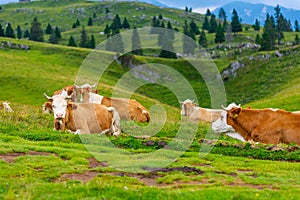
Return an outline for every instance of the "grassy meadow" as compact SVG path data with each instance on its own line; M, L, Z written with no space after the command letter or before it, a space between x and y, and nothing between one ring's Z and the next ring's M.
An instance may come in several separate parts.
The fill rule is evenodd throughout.
M182 31L184 19L193 19L200 25L204 19L202 15L174 9L163 9L147 4L134 2L128 3L94 2L78 0L66 1L37 1L29 3L3 5L0 18L11 22L14 28L19 24L23 30L28 29L34 16L38 17L44 29L49 21L53 27L59 26L62 31L63 40L57 45L0 37L0 42L9 42L28 46L29 50L4 47L0 49L0 102L9 101L14 112L10 113L0 110L0 199L290 199L300 199L300 147L294 144L281 144L277 145L255 144L239 141L222 134L214 134L207 123L192 124L180 115L180 104L175 92L185 89L185 85L177 85L174 91L162 84L149 83L137 88L131 96L150 109L151 121L149 125L125 121L121 122L122 134L117 137L106 135L79 135L53 130L53 115L42 113L42 105L46 100L42 93L50 95L55 91L72 84L77 80L79 71L92 50L83 48L67 47L68 38L72 35L79 41L81 27L71 28L77 17L86 26L89 17L96 13L93 26L85 28L89 34L94 33L98 44L107 37L101 34L106 24L110 24L114 15L118 12L122 20L125 15L132 26L142 27L151 25L152 16L162 14L166 20L173 19L172 25ZM275 56L276 51L261 52L251 49L238 50L221 47L213 43L214 34L206 34L209 41L208 50L219 56L211 60L220 72L227 68L236 60L243 64L235 77L230 77L224 81L227 104L234 102L244 107L263 108L269 107L285 109L289 111L299 110L300 66L300 46L285 46L278 50L284 57ZM180 78L185 79L195 93L198 104L202 107L211 107L211 95L204 79L187 59L168 59L146 56L134 56L133 64L137 65L150 63L168 67L180 74ZM103 73L97 87L99 93L106 96L112 96L116 90L123 94L131 94L130 87L115 88L119 81L133 69L113 61ZM257 32L250 30L235 35L232 45L237 45L241 43L254 42ZM294 33L285 33L285 43L294 41ZM98 51L104 57L113 57L115 53ZM269 60L258 60L262 56L270 55ZM165 71L158 69L143 74L155 72L159 74ZM153 44L154 37L145 43ZM192 58L193 63L201 62L196 58ZM107 7L111 13L104 13ZM175 41L175 47L181 41Z

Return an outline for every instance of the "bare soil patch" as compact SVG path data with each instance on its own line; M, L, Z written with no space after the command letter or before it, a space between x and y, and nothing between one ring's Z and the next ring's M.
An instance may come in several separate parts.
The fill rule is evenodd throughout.
M44 156L53 155L58 156L55 154L53 154L45 152L40 152L30 151L25 153L23 152L10 153L4 154L0 154L0 159L4 160L4 161L9 163L13 163L16 158L20 156L33 155L31 156L39 155Z

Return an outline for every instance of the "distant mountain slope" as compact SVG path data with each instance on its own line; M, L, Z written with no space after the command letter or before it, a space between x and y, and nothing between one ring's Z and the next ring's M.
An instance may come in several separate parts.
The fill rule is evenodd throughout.
M260 22L262 26L263 25L266 17L267 12L268 13L273 16L275 12L274 7L263 4L255 4L244 2L233 2L223 5L222 7L225 11L229 20L231 19L231 17L233 9L237 9L236 10L239 16L242 20L242 23L253 24L257 18ZM300 10L297 10L285 8L280 6L282 14L284 15L284 17L291 21L291 24L294 25L295 20L300 20ZM217 16L220 9L219 7L213 11Z

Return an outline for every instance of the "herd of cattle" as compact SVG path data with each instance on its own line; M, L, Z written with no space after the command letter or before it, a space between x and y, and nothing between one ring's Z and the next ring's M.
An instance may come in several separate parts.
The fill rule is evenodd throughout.
M106 97L98 94L97 90L93 89L95 86L85 84L81 86L72 85L67 86L58 91L55 91L51 97L44 93L44 95L48 101L43 104L43 113L53 113L54 117L54 130L69 131L76 134L85 133L109 133L115 136L119 135L121 132L120 120L132 120L138 122L146 123L150 122L150 115L148 110L141 104L133 99ZM284 110L267 108L268 109L261 109L243 108L239 105L232 103L225 107L221 106L223 109L210 109L198 107L193 101L188 99L181 103L181 115L186 116L190 121L198 123L200 121L211 123L212 130L216 133L224 133L229 136L242 141L248 141L259 142L267 144L274 144L283 143L288 144L293 143L300 146L300 112L289 112ZM0 105L0 109L9 112L13 112L8 102L4 102Z
M213 131L217 133L226 133L227 135L243 141L250 141L259 142L267 144L274 144L283 143L288 144L292 143L300 145L300 112L289 112L284 110L267 108L268 109L260 109L242 108L238 105L232 103L226 108L221 105L222 109L209 109L198 107L196 105L192 100L185 100L182 104L181 114L188 116L191 121L202 121L211 122Z

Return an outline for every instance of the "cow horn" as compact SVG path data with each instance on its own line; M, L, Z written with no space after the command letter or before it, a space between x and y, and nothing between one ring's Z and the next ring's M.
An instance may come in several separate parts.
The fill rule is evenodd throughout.
M95 88L96 87L96 83L91 86L93 88Z
M221 108L226 111L229 111L229 109L228 109L222 105L221 104Z
M44 94L45 98L49 100L53 100L53 98L48 96L45 92Z

